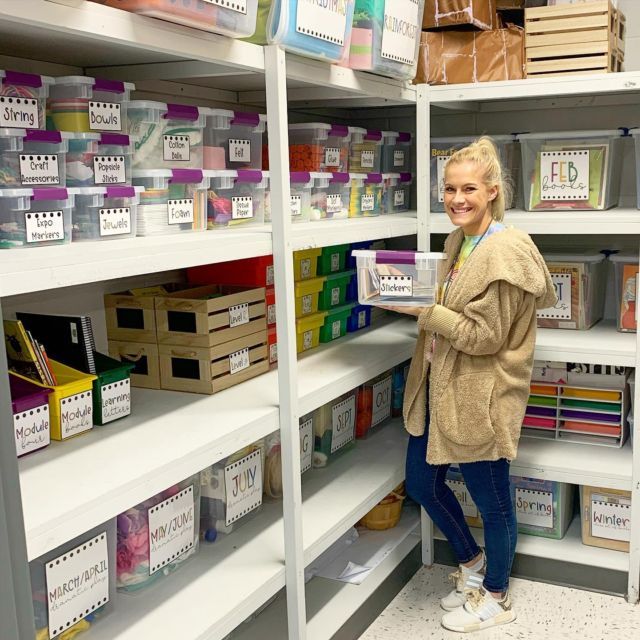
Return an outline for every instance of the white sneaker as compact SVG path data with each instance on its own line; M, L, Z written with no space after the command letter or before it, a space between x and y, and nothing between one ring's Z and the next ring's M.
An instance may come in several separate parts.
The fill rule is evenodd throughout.
M467 602L461 607L444 615L441 621L443 627L452 631L467 633L512 622L517 618L512 606L508 591L501 600L495 598L482 588L467 593Z
M478 571L472 570L460 564L458 570L450 574L449 578L456 587L446 597L442 598L440 603L442 608L447 611L452 611L464 605L467 600L467 594L469 591L479 589L482 585L486 568L486 559L483 551L483 561L482 568Z

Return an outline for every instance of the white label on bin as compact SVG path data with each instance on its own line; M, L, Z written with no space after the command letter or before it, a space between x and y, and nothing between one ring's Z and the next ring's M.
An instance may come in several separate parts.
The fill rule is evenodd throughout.
M591 500L591 535L594 537L630 542L631 504L630 499L623 497L617 497L615 500L610 497L593 494Z
M294 196L290 196L290 201L291 217L298 217L302 215L301 196L297 195L292 195Z
M329 194L326 199L327 215L334 215L342 213L342 201L341 194Z
M270 326L276 323L276 306L275 304L271 304L267 306L267 322Z
M572 273L552 273L551 278L554 285L558 301L554 307L538 310L537 315L538 318L560 320L572 320L571 290L572 278Z
M437 156L436 161L438 192L438 202L443 203L444 201L444 168L446 163L450 156Z
M229 307L229 322L230 328L246 324L250 322L249 309L249 303L242 303L244 304L234 305Z
M227 10L236 12L241 13L246 15L247 11L247 0L203 0L203 1L220 7ZM224 21L223 13L220 17L221 20Z
M251 142L247 139L229 139L229 162L246 163L250 163L251 159Z
M516 487L515 495L516 499L516 516L517 520L520 524L543 528L552 529L554 525L553 502L553 495L551 492L520 488Z
M116 103L96 102L92 101L89 104L89 129L95 131L122 131L121 103Z
M380 423L391 416L391 400L392 376L389 376L373 385L372 412L371 426L373 427Z
M30 452L47 446L50 442L50 417L48 404L44 404L13 415L13 422L17 456L20 456Z
M120 208L99 209L99 228L100 236L109 236L131 234L131 212L129 207L124 207Z
M356 394L348 396L348 398L332 406L332 430L331 453L334 453L354 439L355 431L356 403Z
M404 189L398 189L394 191L394 206L404 206L405 202L405 193Z
M326 147L325 150L325 156L324 163L326 168L336 168L340 166L341 154L341 148Z
M384 0L384 15L381 50L381 57L401 63L413 65L416 54L416 40L419 33L419 0Z
M274 284L274 269L273 265L269 265L266 269L266 282L267 286L270 286Z
M57 241L61 241L65 239L64 220L64 215L62 210L50 211L24 213L25 217L26 237L27 243L33 243Z
M312 312L313 295L309 294L302 297L302 314L308 314Z
M338 252L336 253L332 253L330 259L330 266L331 272L336 272L340 271L340 255L342 255Z
M55 154L22 154L19 156L20 172L20 178L22 186L37 185L60 185L59 164L59 156Z
M249 219L254 217L253 204L251 196L232 196L232 219Z
M269 360L270 364L272 364L276 363L278 358L277 349L277 343L275 343L269 346Z
M331 306L335 306L339 304L340 302L340 287L335 287L331 289Z
M362 168L373 168L375 159L375 152L372 150L361 150L361 157L360 164Z
M128 378L107 384L101 386L102 412L102 423L105 424L126 416L130 415L131 411L131 403L130 380Z
M405 150L393 150L393 167L400 167L404 166L405 162Z
M332 335L332 339L336 339L340 337L341 335L341 320L337 320L332 323L332 330L331 328Z
M300 260L300 272L302 280L311 276L311 260L307 258Z
M122 184L126 183L125 156L119 156L96 156L93 158L94 172L94 184L99 185L108 184L106 185Z
M477 518L479 514L477 506L474 502L464 482L459 480L446 479L445 481L447 485L452 490L462 509L463 513L466 517L472 517Z
M367 314L366 311L360 311L358 314L358 319L357 323L358 329L364 328L366 325Z
M190 140L189 135L163 135L163 160L169 162L183 162L190 161Z
M149 543L149 575L153 574L165 566L175 561L194 547L195 518L194 485L190 485L175 495L148 509Z
M48 637L53 638L65 631L97 609L105 605L109 600L109 557L106 531L101 533L59 556L48 561L45 566L46 596L48 615Z
M263 476L261 450L256 450L238 461L224 467L226 504L225 526L229 526L261 505L263 492L262 481Z
M344 44L347 17L346 12L347 3L342 1L334 0L321 1L315 0L298 0L296 16L296 31L307 36L323 40L340 46Z
M6 96L0 96L0 127L13 127L27 129L40 129L38 100L30 98L21 98Z
M590 150L573 150L571 151L542 151L540 158L540 180L541 200L589 200Z
M301 473L308 471L312 466L312 460L314 444L313 427L313 420L309 419L300 425L300 447L301 457L300 461L301 465Z
M170 225L186 223L191 224L194 222L194 198L186 198L188 199L168 200L167 204L168 216L168 224Z
M401 298L410 297L413 295L413 277L408 275L403 276L387 275L382 275L379 277L380 281L380 296Z
M92 412L93 408L92 399L92 391L88 390L74 395L63 398L60 401L61 431L62 440L89 430L92 428L93 424Z
M366 211L374 211L375 199L373 195L363 195L361 198L361 211L365 212Z
M250 367L249 348L245 348L231 354L230 353L229 360L230 374L232 375L240 372Z
M313 344L313 330L310 330L303 333L303 350L307 350L312 348Z

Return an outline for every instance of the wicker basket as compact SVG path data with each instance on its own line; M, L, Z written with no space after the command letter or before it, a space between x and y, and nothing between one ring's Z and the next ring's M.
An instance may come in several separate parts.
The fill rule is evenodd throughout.
M372 530L383 530L392 528L396 526L400 520L403 503L406 497L404 483L404 481L390 493L361 519L359 523L360 525Z

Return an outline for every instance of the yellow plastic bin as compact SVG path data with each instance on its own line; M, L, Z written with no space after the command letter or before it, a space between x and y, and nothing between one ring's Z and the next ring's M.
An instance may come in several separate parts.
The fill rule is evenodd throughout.
M294 252L293 256L294 262L294 280L297 281L315 278L317 274L317 265L318 257L322 254L322 249L307 249Z
M299 318L318 312L319 298L325 283L325 277L318 277L312 279L296 282L294 286L295 296L295 305L296 317Z
M326 312L319 312L296 320L297 346L297 352L300 353L314 348L318 346L319 342L320 329L324 325Z

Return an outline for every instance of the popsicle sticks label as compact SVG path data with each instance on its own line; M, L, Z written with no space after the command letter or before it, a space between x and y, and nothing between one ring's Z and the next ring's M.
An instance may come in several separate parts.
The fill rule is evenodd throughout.
M168 200L167 204L168 212L168 225L187 223L191 225L194 221L194 201L192 197L191 199Z
M558 151L544 151L540 153L541 200L589 200L590 170L590 150L586 150Z
M44 404L23 412L19 412L13 415L13 424L17 455L20 456L30 452L47 446L50 442L50 416L48 404Z
M229 308L229 324L230 328L246 324L248 324L250 320L249 309L249 304L247 303L231 306Z
M229 139L229 158L230 162L249 163L251 160L251 141L247 139Z
M99 185L109 185L122 184L126 183L125 156L119 156L96 156L93 158L94 172L94 184Z
M190 161L190 139L188 135L164 135L163 140L163 160L170 162L183 162Z
M59 164L59 157L55 154L24 154L19 156L20 174L20 178L22 186L35 185L60 185Z
M262 460L261 451L257 450L238 461L226 466L224 470L225 482L226 506L225 525L229 526L261 505L263 489L262 484Z
M209 3L234 12L241 13L246 15L247 11L247 7L246 0L203 0L203 2Z
M57 241L61 241L65 239L64 218L62 209L54 211L30 212L25 214L26 239L27 243L33 243Z
M400 298L405 297L411 297L413 294L413 277L408 275L403 276L387 275L380 275L380 296L392 297L396 297Z
M361 153L360 165L364 168L373 168L375 159L375 152L371 150L362 150Z
M249 351L248 347L233 353L229 355L230 374L232 375L240 372L250 367L250 362Z
M117 103L99 102L90 101L89 104L89 128L93 131L122 131L121 104Z
M232 219L249 219L254 217L253 204L251 196L234 196L231 198L232 202Z
M92 410L93 410L92 397L92 390L83 392L60 399L61 430L63 439L70 437L91 429L93 425Z
M131 234L131 211L129 207L123 207L121 208L99 209L99 230L100 236L109 236Z
M26 129L39 129L39 105L36 99L2 96L0 99L0 127L14 127Z

